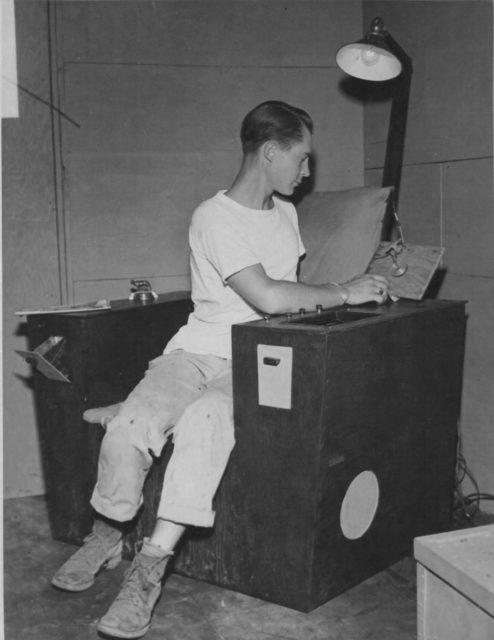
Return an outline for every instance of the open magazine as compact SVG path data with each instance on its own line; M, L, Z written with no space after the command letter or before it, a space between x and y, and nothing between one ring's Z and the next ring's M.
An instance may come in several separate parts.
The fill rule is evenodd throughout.
M72 313L77 312L98 311L107 309L111 309L111 306L107 300L99 300L95 302L71 305L62 305L45 308L31 309L26 309L15 312L15 315L22 316L26 316L36 314L51 314Z
M391 298L406 298L418 300L422 299L431 280L440 263L445 250L440 247L432 246L410 245L399 240L394 242L380 242L366 272L387 277L389 284L388 292Z

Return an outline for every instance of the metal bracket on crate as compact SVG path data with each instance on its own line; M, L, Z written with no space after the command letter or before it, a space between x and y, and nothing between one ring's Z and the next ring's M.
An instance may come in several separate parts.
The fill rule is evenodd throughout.
M65 338L58 336L51 336L35 349L31 351L16 350L17 353L46 377L53 380L70 383L70 381L66 374L57 368L58 360L62 354Z

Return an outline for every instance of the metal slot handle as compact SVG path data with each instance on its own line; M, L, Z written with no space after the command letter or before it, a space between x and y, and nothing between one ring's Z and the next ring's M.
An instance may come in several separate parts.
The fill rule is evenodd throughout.
M280 360L279 358L265 357L263 359L263 364L270 366L277 366L280 364Z

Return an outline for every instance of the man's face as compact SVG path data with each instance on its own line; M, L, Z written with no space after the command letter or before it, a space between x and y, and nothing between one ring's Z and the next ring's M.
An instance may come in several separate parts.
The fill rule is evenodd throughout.
M270 176L273 190L283 195L287 196L291 195L302 180L310 175L309 162L310 156L312 149L312 136L308 130L304 128L304 135L302 140L293 142L291 147L287 149L278 145L272 159L270 170Z

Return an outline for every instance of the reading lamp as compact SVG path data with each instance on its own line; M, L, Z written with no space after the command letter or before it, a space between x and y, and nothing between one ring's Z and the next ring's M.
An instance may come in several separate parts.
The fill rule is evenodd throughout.
M345 45L339 49L336 55L336 61L339 67L349 75L367 81L376 82L389 81L392 92L392 100L382 182L382 186L394 186L393 193L388 202L388 211L395 211L399 191L407 116L412 70L412 60L384 28L384 22L379 16L372 21L371 29L364 38L354 43ZM388 239L393 227L393 218L387 213L383 226L383 239Z

